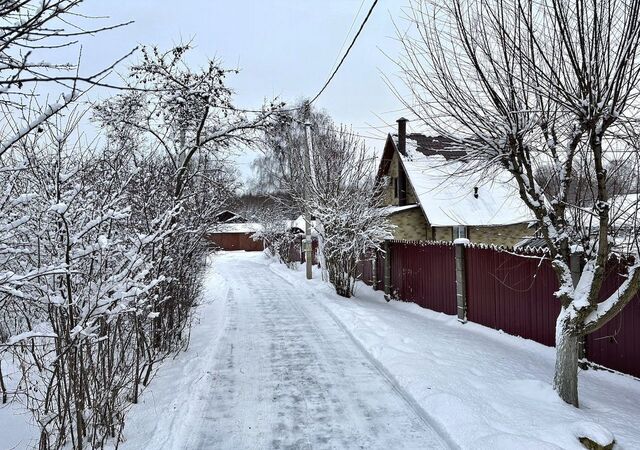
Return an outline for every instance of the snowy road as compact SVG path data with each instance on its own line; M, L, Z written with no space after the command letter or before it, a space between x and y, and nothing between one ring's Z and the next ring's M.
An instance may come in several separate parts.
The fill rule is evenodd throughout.
M258 258L249 254L247 258L219 258L217 269L230 287L227 296L227 324L211 367L213 375L206 414L185 448L197 449L227 448L231 449L266 448L445 448L444 443L390 382L375 367L321 306L309 301L307 292L291 285L274 273Z
M449 448L428 423L423 412L406 399L401 390L386 378L317 301L308 298L312 290L296 288L272 271L260 255L250 254L239 258L237 254L215 258L215 270L228 285L225 310L226 324L219 338L217 349L208 360L198 364L203 377L206 363L207 389L195 388L191 394L197 398L184 400L165 413L175 417L155 429L170 426L173 430L162 430L173 437L162 442L149 442L150 447L161 449L251 449L285 448L390 449ZM186 403L191 403L188 411L180 412ZM197 412L192 404L199 404Z
M584 450L578 436L614 436L620 450L640 448L638 428L640 385L636 379L603 371L584 371L580 373L582 405L580 410L563 403L552 390L554 349L472 323L460 324L455 316L447 316L404 302L386 302L381 294L361 285L354 299L340 299L330 285L317 279L306 281L303 273L268 261L259 252L216 255L206 277L202 304L197 310L198 322L194 325L189 349L162 363L154 380L127 416L124 441L118 450L247 449L299 448L340 449L401 449L458 448L473 450L552 449Z

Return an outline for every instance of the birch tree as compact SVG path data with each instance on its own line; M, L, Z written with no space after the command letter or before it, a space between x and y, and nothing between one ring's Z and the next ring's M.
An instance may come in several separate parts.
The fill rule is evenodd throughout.
M424 123L460 143L479 166L501 165L511 173L518 185L520 197L536 216L540 234L544 238L560 287L556 294L562 308L556 326L556 364L553 385L559 396L568 403L578 407L578 362L580 341L612 319L637 294L640 284L640 260L638 253L638 227L632 228L623 264L626 280L610 297L601 300L599 294L613 254L620 251L613 238L617 230L611 212L615 199L611 197L608 164L626 154L637 155L638 149L633 139L637 129L640 27L640 1L609 0L596 2L547 0L538 1L456 0L448 1L412 1L410 18L415 31L400 35L404 50L400 64L405 82L413 97L407 104ZM557 186L547 190L536 181L536 172L543 165ZM572 282L570 258L579 251L582 268L576 285ZM638 211L637 199L628 208Z

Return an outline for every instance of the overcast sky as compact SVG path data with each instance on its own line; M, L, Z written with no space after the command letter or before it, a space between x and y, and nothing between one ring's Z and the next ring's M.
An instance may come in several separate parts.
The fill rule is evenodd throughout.
M110 16L110 22L136 21L127 27L99 35L83 44L83 67L87 72L117 58L139 44L156 44L165 49L176 43L192 39L196 47L192 59L195 64L203 63L207 57L219 57L226 66L238 67L242 70L230 83L237 91L237 103L244 107L259 107L265 98L277 96L287 101L313 96L325 82L338 58L341 49L345 49L368 11L373 0L144 0L108 1L86 0L81 12L96 16ZM355 132L382 139L393 128L385 127L385 122L393 124L402 113L402 105L385 84L381 72L393 77L398 71L391 59L397 57L399 50L395 37L394 21L401 26L407 26L402 18L406 0L380 0L366 27L339 73L317 102L317 106L326 109L337 122L352 125ZM238 157L239 167L246 177L252 154ZM369 139L368 143L381 151L382 140Z

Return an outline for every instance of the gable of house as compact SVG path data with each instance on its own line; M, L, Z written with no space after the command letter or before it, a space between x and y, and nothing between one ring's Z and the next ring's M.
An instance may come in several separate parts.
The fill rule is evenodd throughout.
M499 245L512 246L533 233L529 225L536 220L533 214L520 198L517 185L506 170L495 169L490 172L477 171L453 141L442 137L431 137L418 134L405 134L402 143L402 126L397 135L388 135L378 171L378 180L388 179L384 189L384 204L391 206L389 219L396 226L394 237L398 239L419 240L452 240L458 237L468 237L471 241ZM409 208L412 204L420 208Z

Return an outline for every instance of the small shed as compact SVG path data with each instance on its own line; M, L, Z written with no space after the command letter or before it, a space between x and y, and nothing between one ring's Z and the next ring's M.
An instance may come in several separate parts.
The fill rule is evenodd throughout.
M261 251L265 249L263 240L255 240L251 237L255 232L263 230L262 224L247 222L245 223L225 223L216 225L211 232L207 234L206 238L214 248L225 250Z

